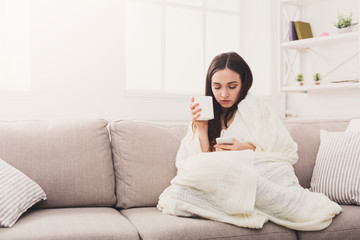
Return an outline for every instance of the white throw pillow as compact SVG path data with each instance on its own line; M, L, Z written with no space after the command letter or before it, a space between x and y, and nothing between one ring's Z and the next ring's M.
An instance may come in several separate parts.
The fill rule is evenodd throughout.
M18 219L25 211L36 203L42 200L46 200L46 195L42 188L36 183L19 170L13 167L1 159L0 160L0 227L11 227L15 224Z
M352 119L349 124L346 130L346 132L356 132L356 131L360 132L360 119Z
M310 185L311 185L310 191L323 193L329 197L332 200L340 204L355 204L360 205L360 132L328 132L321 129L320 136L320 145Z

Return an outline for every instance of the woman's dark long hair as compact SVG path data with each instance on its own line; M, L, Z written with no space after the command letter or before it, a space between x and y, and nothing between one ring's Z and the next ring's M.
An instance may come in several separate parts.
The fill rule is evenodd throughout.
M220 117L222 112L222 108L220 104L216 101L215 97L212 91L211 83L212 77L217 71L222 70L227 68L239 74L241 82L241 89L237 100L233 106L226 110L224 120L225 127L228 128L227 124L229 119L234 115L238 107L238 105L246 96L252 84L253 80L252 72L250 68L243 58L238 54L234 52L229 52L220 54L214 57L208 69L206 77L205 96L212 96L213 100L214 114L214 119L208 121L208 135L210 146L210 151L214 150L213 146L216 144L216 138L220 136L221 130L221 124Z

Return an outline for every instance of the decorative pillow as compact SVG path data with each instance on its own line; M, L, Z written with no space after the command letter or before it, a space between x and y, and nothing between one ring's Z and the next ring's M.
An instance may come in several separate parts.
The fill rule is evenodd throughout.
M311 191L323 193L329 197L332 200L340 204L355 204L360 205L360 132L328 132L321 129L320 136L320 145L311 181Z
M349 124L346 130L346 132L355 132L359 131L360 133L360 119L352 119Z
M0 223L0 227L11 227L15 224L18 219L25 211L36 203L42 200L46 200L46 195L41 187L36 183L20 171L7 163L0 158Z

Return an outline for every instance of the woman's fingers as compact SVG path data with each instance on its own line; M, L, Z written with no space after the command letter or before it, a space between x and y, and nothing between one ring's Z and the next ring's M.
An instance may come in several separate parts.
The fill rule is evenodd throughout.
M220 149L224 151L234 150L234 144L217 144L213 146L218 150L219 149Z
M234 138L234 144L217 144L213 146L217 149L220 149L224 151L239 151L249 149L255 151L256 147L253 145L249 143L246 143L240 142Z
M202 110L200 107L199 109L193 110L192 113L193 116L198 113L202 111Z
M190 107L191 110L193 110L200 105L198 104L200 103L194 103L196 104L191 104Z
M201 108L197 108L199 105L199 103L194 103L194 97L191 98L190 107L192 116L192 120L193 122L197 121L197 120L200 116L199 112L203 111L202 110Z
M192 118L192 121L195 122L200 116L200 114L198 114Z

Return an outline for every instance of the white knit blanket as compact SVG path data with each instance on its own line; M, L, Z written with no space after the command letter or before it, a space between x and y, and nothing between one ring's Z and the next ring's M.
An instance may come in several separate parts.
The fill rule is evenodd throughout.
M187 134L182 141L176 158L177 175L171 182L170 186L161 194L157 208L164 213L180 216L198 216L239 226L251 228L261 228L268 220L289 228L299 230L320 230L326 228L331 222L333 217L341 212L341 206L331 201L323 194L310 192L300 186L292 166L297 160L297 146L277 115L268 109L265 104L256 97L248 94L246 98L239 104L238 111L248 128L250 133L244 140L256 146L256 150L202 153L197 133L193 133L190 125Z

